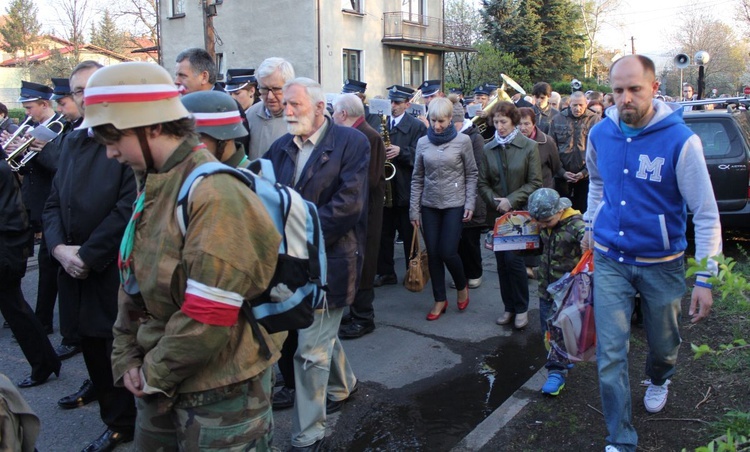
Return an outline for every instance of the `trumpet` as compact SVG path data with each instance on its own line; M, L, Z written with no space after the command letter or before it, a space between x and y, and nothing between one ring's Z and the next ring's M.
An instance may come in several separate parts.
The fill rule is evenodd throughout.
M9 138L1 143L0 142L0 146L4 149L8 147L14 140L26 133L31 129L34 128L28 124L32 120L32 116L27 116L27 118ZM6 124L4 120L3 125Z
M482 110L484 112L489 113L496 104L500 101L512 102L512 100L505 90L506 86L510 86L518 92L524 94L525 92L513 79L505 74L500 74L503 81L501 85L490 98L487 104ZM487 126L489 121L491 124L492 118L487 117L473 116L472 122L486 141L491 140L494 136L494 131L492 134L492 129Z
M36 150L28 150L35 140L35 137L31 137L20 143L17 148L10 153L6 159L7 162L13 171L18 171L22 168L40 152ZM59 121L54 121L49 123L46 127L55 133L59 136L62 132L64 128L64 124ZM26 125L25 128L29 132L34 129L30 125ZM18 134L18 130L11 139L8 140L8 143L12 142L15 137ZM56 132L55 128L60 128Z

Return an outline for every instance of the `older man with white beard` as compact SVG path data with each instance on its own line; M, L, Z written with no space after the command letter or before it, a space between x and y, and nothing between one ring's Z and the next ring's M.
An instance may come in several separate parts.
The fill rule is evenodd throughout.
M317 204L328 257L328 287L326 308L317 310L313 324L309 328L298 330L298 345L294 358L295 397L292 436L292 451L319 451L325 435L326 405L326 393L338 407L356 390L357 382L348 366L343 348L337 335L344 308L352 303L356 294L365 246L364 240L367 216L362 214L367 208L367 183L370 154L370 145L366 137L354 128L337 125L325 116L326 101L324 92L318 83L308 78L296 78L286 83L283 88L284 116L289 133L275 141L264 157L272 161L277 181L295 189L306 199Z

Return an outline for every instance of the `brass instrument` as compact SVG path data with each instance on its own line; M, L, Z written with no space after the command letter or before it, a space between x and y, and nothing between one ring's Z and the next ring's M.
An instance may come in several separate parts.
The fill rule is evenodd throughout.
M496 104L500 101L512 102L511 98L505 91L506 86L509 85L516 90L525 94L524 90L511 78L504 74L500 74L503 81L501 85L490 98L487 104L482 110L484 112L489 113ZM471 119L472 122L486 141L493 139L494 131L492 134L493 128L488 128L488 122L493 121L489 116L481 117L477 115Z
M381 119L381 134L385 147L387 148L391 146L390 136L388 131L387 116L382 114ZM389 160L385 160L385 180L388 181L394 177L396 173L396 166Z
M28 124L32 119L32 116L27 116L26 120L21 124L18 128L8 139L1 143L0 142L0 147L6 149L13 141L27 132L34 128Z
M391 181L396 174L396 166L389 160L385 160L385 169L384 173L386 182L385 192L384 207L393 207L393 191ZM388 123L386 115L381 115L381 134L385 147L387 148L391 146L390 136L388 130Z
M409 101L409 103L423 104L422 90L418 89Z
M30 137L25 141L21 142L16 149L11 152L6 159L7 162L13 171L18 171L23 167L40 152L36 150L28 150L35 140L35 137ZM53 121L45 126L39 126L42 127L46 127L58 135L64 130L64 124L59 121ZM34 130L32 126L27 125L26 128ZM55 131L53 127L59 127L59 130ZM13 141L11 138L8 143ZM14 139L18 131L14 135Z

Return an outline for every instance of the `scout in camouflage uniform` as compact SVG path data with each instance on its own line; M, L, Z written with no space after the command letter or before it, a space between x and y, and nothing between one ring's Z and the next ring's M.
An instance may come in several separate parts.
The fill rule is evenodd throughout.
M195 137L194 124L167 72L157 65L132 62L106 67L93 74L85 89L87 115L81 127L93 127L95 138L106 145L108 156L134 168L140 192L120 250L121 283L112 357L114 379L137 397L136 451L209 450L244 451L269 449L272 437L271 369L284 335L264 335L271 352L269 359L259 353L259 343L240 313L241 300L259 295L266 288L274 272L280 238L258 197L231 175L218 174L207 177L194 185L188 204L190 223L183 238L174 210L182 181L200 164L216 160Z
M573 269L581 258L582 252L580 244L586 227L581 212L572 208L569 199L560 197L555 190L548 188L541 188L529 195L528 208L531 215L540 225L540 238L542 246L541 262L538 269L540 312L540 317L543 336L547 331L558 340L558 344L563 348L562 331L552 325L552 318L555 313L552 295L547 291L547 287ZM554 396L558 395L564 386L569 360L552 346L545 366L548 371L548 379L542 389L543 393Z

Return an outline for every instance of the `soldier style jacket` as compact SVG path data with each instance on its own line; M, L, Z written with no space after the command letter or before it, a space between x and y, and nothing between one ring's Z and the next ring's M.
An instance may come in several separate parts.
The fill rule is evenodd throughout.
M132 254L134 272L141 294L130 295L120 288L117 320L115 324L112 360L115 383L121 386L123 375L130 369L140 366L149 390L170 395L210 390L247 380L257 375L278 359L285 333L264 336L272 355L271 361L262 357L250 325L240 313L242 299L257 296L267 288L275 269L280 237L259 198L232 175L219 174L208 176L194 186L188 205L190 222L184 239L178 226L175 211L179 190L183 181L199 164L216 160L191 137L179 146L158 173L138 174L140 189L145 191L145 206L137 226Z
M582 256L581 243L584 234L585 224L582 214L573 208L566 208L563 212L560 220L554 228L542 228L540 232L540 239L542 246L542 257L538 271L539 279L538 292L540 299L552 299L552 295L547 292L548 285L556 281L574 268Z

